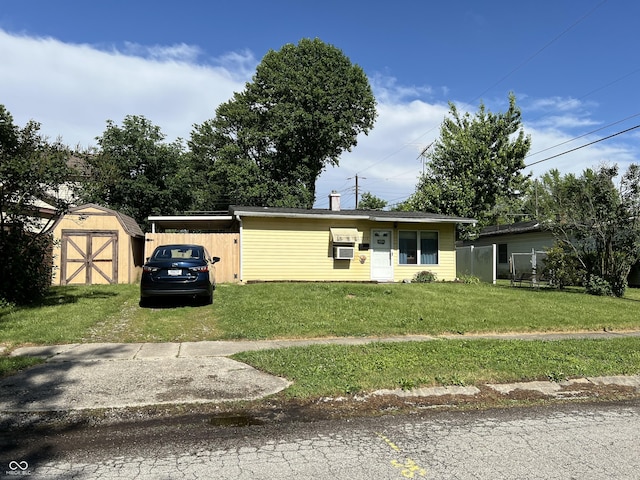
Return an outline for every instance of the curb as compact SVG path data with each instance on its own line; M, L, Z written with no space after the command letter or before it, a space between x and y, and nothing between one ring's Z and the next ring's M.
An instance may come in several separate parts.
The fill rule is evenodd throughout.
M543 381L521 382L502 384L484 384L488 388L503 395L507 395L518 390L530 392L536 392L546 396L557 398L575 397L588 392L584 389L580 391L580 386L588 387L593 386L616 386L627 387L635 389L636 393L640 393L640 375L633 376L615 376L587 377L567 380L562 382ZM397 389L391 390L377 390L371 394L375 396L394 395L402 398L421 397L437 397L450 395L474 396L482 392L477 386L445 386L439 387L420 388L408 390Z

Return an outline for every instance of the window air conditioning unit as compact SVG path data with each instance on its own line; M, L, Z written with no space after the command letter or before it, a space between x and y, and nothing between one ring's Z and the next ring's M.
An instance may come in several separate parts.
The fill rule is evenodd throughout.
M334 259L339 259L350 260L354 258L354 247L341 246L338 246L334 247Z

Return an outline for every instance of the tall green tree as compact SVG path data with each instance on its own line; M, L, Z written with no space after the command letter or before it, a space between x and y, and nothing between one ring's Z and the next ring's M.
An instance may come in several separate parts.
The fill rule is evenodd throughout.
M83 183L80 195L84 202L94 202L114 209L132 216L144 230L147 226L147 216L152 215L171 215L188 209L192 206L194 186L187 166L183 159L186 149L180 140L170 143L165 143L165 137L160 128L142 116L129 115L125 117L120 127L109 119L103 135L97 138L98 150L85 156L88 169L87 181Z
M588 290L597 293L610 292L617 296L624 296L627 279L631 266L640 259L640 166L632 164L619 180L619 186L615 183L618 176L618 166L603 166L596 170L586 169L580 177L571 174L562 177L556 169L541 177L538 188L538 216L552 229L560 247L554 252L559 263L576 265L580 270Z
M469 113L461 114L451 102L449 115L442 123L440 136L427 156L428 162L413 195L402 205L403 209L425 211L474 218L478 220L478 228L495 223L502 212L498 207L511 204L523 190L527 177L521 173L525 166L524 159L530 147L530 137L525 134L522 126L520 109L516 105L515 95L509 94L509 107L506 112L492 113L482 104L474 116ZM473 229L464 228L460 231L464 238L473 234Z
M72 199L68 192L72 172L67 163L71 153L69 149L58 141L51 143L39 133L40 124L31 120L22 128L14 124L13 117L4 106L0 104L0 257L3 263L0 272L0 299L21 304L37 300L45 294L51 284L52 266L50 252L51 240L47 229L67 210Z
M206 167L206 177L201 183L212 185L211 195L200 200L222 208L230 203L242 203L250 205L302 207L311 208L315 198L315 182L325 167L338 165L341 153L356 146L359 133L368 133L373 126L376 114L374 97L366 75L360 67L351 63L341 50L318 39L303 39L296 45L287 43L278 51L270 50L258 66L252 80L245 85L244 91L234 94L232 99L217 108L215 118L195 126L189 144L194 164Z
M387 205L387 201L384 200L368 192L363 193L361 198L357 205L357 209L364 210L383 210Z

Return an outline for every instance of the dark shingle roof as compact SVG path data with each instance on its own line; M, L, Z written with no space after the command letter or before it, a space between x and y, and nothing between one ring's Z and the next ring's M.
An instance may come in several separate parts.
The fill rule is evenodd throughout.
M340 210L318 209L285 208L273 207L258 207L230 206L229 213L233 215L248 216L262 216L291 218L300 217L311 218L318 217L335 218L358 219L377 221L400 221L422 223L432 223L436 222L455 223L476 223L474 219L432 213L422 212L386 211L378 210Z
M537 221L530 221L526 222L517 222L512 224L491 226L483 228L479 234L480 237L484 237L508 234L512 234L532 232L545 230L544 226Z

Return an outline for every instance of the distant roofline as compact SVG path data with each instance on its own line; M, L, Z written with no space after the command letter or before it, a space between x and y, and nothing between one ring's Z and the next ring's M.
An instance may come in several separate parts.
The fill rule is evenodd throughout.
M479 237L487 237L521 233L538 232L544 231L548 229L539 221L530 221L526 222L517 222L512 224L500 225L495 225L483 228L479 233Z

